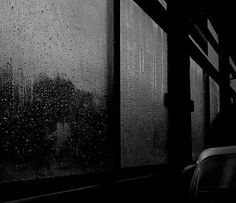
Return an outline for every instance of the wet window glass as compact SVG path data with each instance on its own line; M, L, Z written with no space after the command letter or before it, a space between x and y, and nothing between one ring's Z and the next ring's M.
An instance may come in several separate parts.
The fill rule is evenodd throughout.
M100 171L104 169L106 151L107 107L106 109L108 58L107 52L108 46L108 28L107 0L40 0L36 1L26 0L11 1L4 0L0 2L0 128L0 182L31 179L52 176L57 176Z
M208 58L211 63L215 68L215 69L219 71L219 56L215 50L209 42L208 43ZM212 35L218 44L218 36L209 20L208 21L208 28Z
M193 160L197 160L204 147L205 124L205 117L206 115L204 106L205 104L205 99L204 80L204 76L202 68L191 58L190 59L190 73L191 93L191 98L194 102L194 112L191 113L192 137L192 154Z
M166 33L136 4L131 0L122 0L121 3L121 167L131 167L143 165L150 165L167 162L166 150L167 118L167 112L164 106L163 101L164 94L167 90L167 41Z
M219 91L219 87L217 83L210 77L210 122L212 122L216 115L219 111ZM215 68L215 69L219 71L219 56L210 43L208 41L208 58L211 63ZM218 36L213 26L209 20L207 22L208 28L212 35L218 44Z
M220 107L219 85L210 77L210 122L212 122L219 111Z
M219 57L217 53L214 48L209 44L211 43L208 43L208 58L211 63L214 67L215 69L219 71Z
M214 38L217 43L219 43L218 35L210 20L208 18L207 21L207 26L209 30L211 33L211 34Z
M230 79L230 84L232 88L236 91L236 79L232 79L231 81ZM236 71L236 66L234 62L230 56L229 58L229 62L234 71ZM231 73L230 77L233 78L233 76Z

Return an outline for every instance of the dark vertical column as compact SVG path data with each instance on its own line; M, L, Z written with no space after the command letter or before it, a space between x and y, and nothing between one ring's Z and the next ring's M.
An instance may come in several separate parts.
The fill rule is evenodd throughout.
M107 99L108 103L108 116L109 120L108 137L108 145L109 145L107 153L108 158L107 167L106 166L107 172L112 172L109 174L115 174L114 172L120 169L120 147L121 149L120 142L120 0L107 0L107 12L108 16L107 20L108 44L107 54L108 60L107 58L108 64L108 85L107 83L108 97Z
M231 103L230 94L230 81L229 68L226 66L229 66L229 60L228 55L225 54L225 47L223 39L224 39L221 33L218 34L219 40L219 46L221 51L221 55L219 61L219 72L221 77L220 88L220 110L223 111L229 107Z
M203 69L204 83L204 111L205 115L204 120L204 148L207 148L209 142L210 124L210 83L209 74L204 70ZM201 23L202 29L207 30L208 28L208 21L206 16L202 16L201 21L203 21L198 23ZM204 52L207 56L208 54L208 41L204 41L205 47Z
M204 108L205 114L205 122L204 120L205 125L205 129L204 144L204 148L207 148L209 144L210 139L209 141L210 125L210 86L209 77L207 73L205 71L204 74L204 83L205 97L204 104L205 110Z
M169 122L168 144L169 154L169 162L175 165L184 165L192 161L192 156L191 133L191 110L190 89L190 85L189 68L190 64L188 52L188 24L187 5L185 0L178 1L168 1L168 15L169 19L168 42L168 100Z
M121 133L120 108L120 0L113 0L114 8L113 6L114 18L114 82L113 86L114 90L114 107L113 111L114 121L114 130L113 128L114 135L113 133L114 138L113 140L114 142L113 147L114 145L115 155L115 160L114 165L116 170L119 170L121 167Z

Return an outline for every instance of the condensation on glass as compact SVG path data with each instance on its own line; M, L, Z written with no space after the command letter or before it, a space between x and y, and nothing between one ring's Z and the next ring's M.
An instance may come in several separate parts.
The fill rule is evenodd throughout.
M121 3L121 167L130 167L142 165L150 165L159 163L163 163L167 161L166 151L167 113L163 103L163 98L164 94L167 90L167 37L165 32L139 7L131 0L122 0Z
M2 0L0 4L0 114L0 182L7 181L22 180L52 176L66 175L103 170L106 147L107 111L106 107L108 60L107 52L108 46L108 18L107 0L39 0L35 1L27 0L20 0L16 1Z
M190 59L190 74L191 94L191 98L194 102L194 112L191 113L192 133L192 154L193 160L197 160L200 154L204 148L205 123L205 115L206 117L205 108L205 93L204 76L202 68L191 58Z
M219 56L215 50L209 42L208 43L208 58L211 63L215 68L218 72L219 70ZM214 38L217 43L218 43L218 36L210 21L208 19L207 24L208 24L208 28L210 32Z
M212 122L219 111L220 107L220 102L219 89L219 85L210 77L209 76L210 88L210 120L211 124Z

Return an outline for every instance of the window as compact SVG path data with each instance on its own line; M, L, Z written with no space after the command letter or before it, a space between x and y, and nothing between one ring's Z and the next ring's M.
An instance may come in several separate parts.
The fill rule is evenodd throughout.
M232 80L231 81L231 86L236 92L236 82L235 78L233 78L232 79L233 75L231 75ZM232 67L234 71L236 71L236 67L234 62L230 56L229 58L229 62Z
M217 82L213 80L214 79L210 77L210 99L210 121L211 123L219 111L220 107L220 97L219 86ZM211 63L218 72L219 70L219 56L216 52L214 48L212 47L210 43L208 43L208 58ZM217 43L219 43L218 36L210 21L208 19L208 28Z
M10 198L14 199L24 197L51 193L89 186L109 186L125 180L158 173L160 189L163 182L168 185L179 170L171 176L169 182L165 182L165 178L173 169L197 159L201 151L211 142L210 125L219 111L220 104L233 103L235 83L223 82L221 75L229 72L219 70L219 54L221 53L218 36L208 18L196 2L183 5L171 0L167 10L167 0L61 0L15 1L1 0L0 5L0 172L0 189L17 188L25 187ZM36 192L38 185L46 185L50 182L50 187ZM32 193L27 189L36 185ZM223 63L226 55L221 58ZM227 101L227 96L232 101ZM167 68L167 58L169 63Z
M212 122L219 111L220 107L219 89L219 85L210 77L210 122Z
M205 118L206 114L205 109L205 93L204 74L202 69L191 57L190 59L190 74L191 94L191 98L194 102L194 112L191 113L192 133L192 153L193 160L197 160L199 155L203 151L204 147L205 126Z
M60 176L98 171L102 171L105 166L107 150L106 142L107 138L107 108L108 58L108 15L107 0L71 0L49 1L42 0L38 1L5 1L0 1L0 42L1 46L0 59L0 169L0 182L31 179L52 176Z
M208 57L209 61L210 61L217 71L219 71L219 57L217 53L210 43L208 41ZM218 40L218 36L209 20L208 21L208 28L214 38L217 43L219 43Z
M159 163L164 163L167 161L166 150L167 116L167 112L164 106L163 101L164 94L167 90L167 37L165 32L132 0L122 0L121 3L121 86L121 167L131 167L143 165L151 165Z

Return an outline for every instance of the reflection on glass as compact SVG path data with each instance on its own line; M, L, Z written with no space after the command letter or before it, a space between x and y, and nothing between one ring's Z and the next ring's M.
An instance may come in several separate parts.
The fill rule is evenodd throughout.
M205 125L204 120L205 122L205 107L204 109L205 101L204 80L203 71L199 65L191 58L190 59L190 73L191 93L191 98L194 102L194 112L191 113L192 133L192 152L193 160L197 160L204 147L204 142L205 128L204 130Z
M158 0L165 9L167 9L167 4L166 0Z
M218 105L220 105L219 101L220 103L219 94L219 86L210 76L210 122L212 122L219 111L220 106Z
M211 63L218 72L219 70L219 56L212 46L208 43L208 58Z
M166 143L167 121L167 113L163 103L163 96L166 91L167 59L167 42L166 33L139 7L131 0L122 0L121 3L121 163L122 167L129 167L154 164L166 162Z
M105 147L107 120L106 110L107 64L107 0L51 0L28 1L22 0L14 1L2 0L0 4L0 45L1 49L0 56L0 182L62 175L77 174L83 172L93 172L104 168L106 145Z
M230 80L230 84L232 88L236 91L236 80L235 79L231 79L233 80ZM229 58L229 62L231 66L234 70L235 72L236 70L236 66L234 62L230 56ZM230 76L233 77L233 75Z
M208 43L208 58L209 60L215 68L215 69L219 71L219 56L215 50L209 42ZM218 44L218 36L210 21L208 19L207 24L208 22L208 28L212 35Z
M207 26L209 30L210 31L212 36L213 36L217 43L219 43L218 35L213 26L211 23L211 22L208 18L207 21Z

